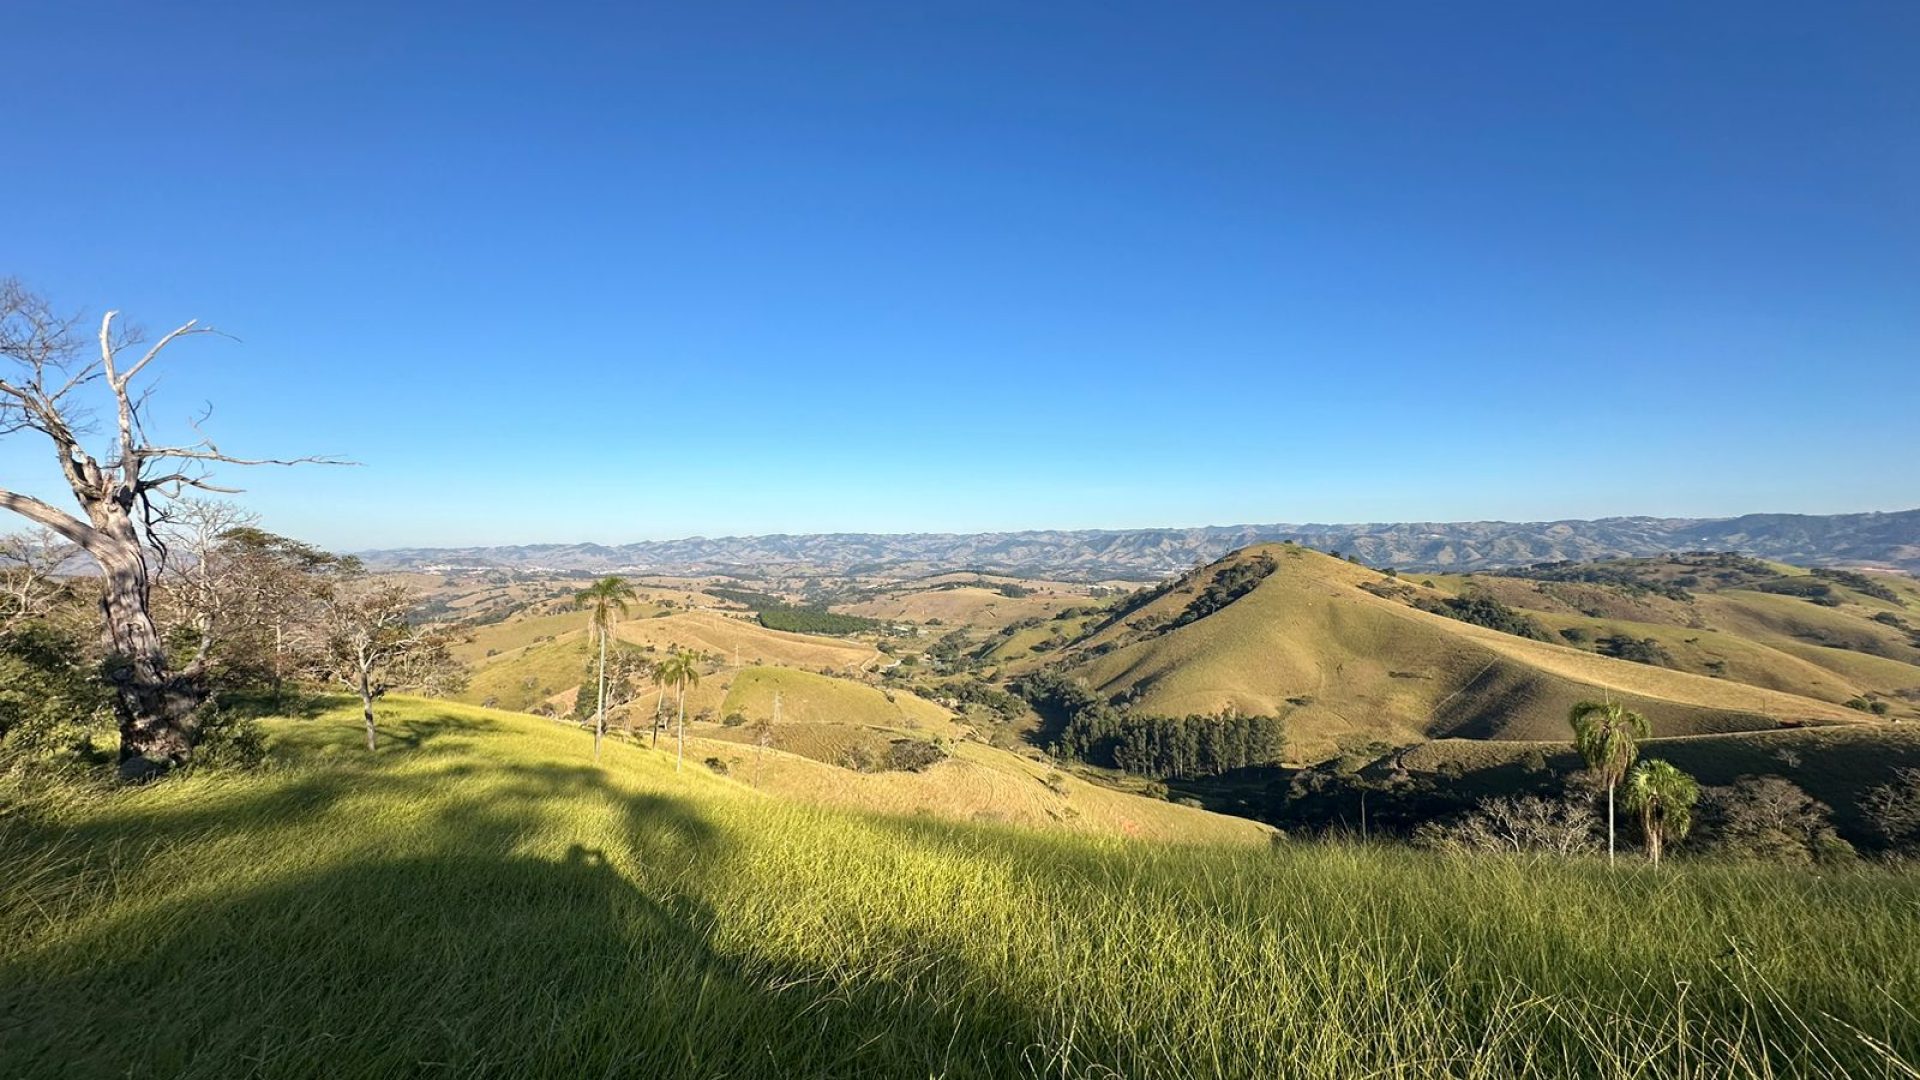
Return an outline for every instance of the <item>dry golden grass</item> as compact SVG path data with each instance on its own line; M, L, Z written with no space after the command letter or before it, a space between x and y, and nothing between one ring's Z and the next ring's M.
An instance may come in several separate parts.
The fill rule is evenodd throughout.
M1584 698L1610 696L1663 719L1667 734L1771 728L1783 723L1856 722L1861 714L1829 702L1596 655L1566 646L1534 641L1434 615L1360 589L1362 584L1389 580L1371 570L1299 548L1273 545L1257 549L1275 557L1278 569L1252 592L1205 619L1120 647L1077 668L1093 687L1110 694L1137 685L1145 690L1135 707L1160 714L1215 713L1225 709L1287 717L1291 756L1316 760L1357 742L1410 743L1437 736L1533 739L1559 738L1569 706ZM1173 617L1193 598L1176 590L1132 616ZM1088 643L1122 639L1126 629L1116 625Z
M958 734L948 710L904 690L886 690L856 682L788 668L750 666L733 674L720 714L739 713L751 719L772 716L774 696L780 694L781 718L786 721L865 726L952 736Z
M704 611L678 613L659 618L622 622L616 631L619 640L660 649L682 648L717 655L730 666L757 662L781 666L848 671L864 670L879 660L881 654L870 645L856 641L771 630L745 619Z
M768 792L821 805L886 813L1056 828L1072 832L1178 842L1268 842L1273 830L1259 823L1096 786L1062 773L1049 784L1050 765L977 742L956 742L954 757L922 772L861 773L776 749L763 752L741 742L710 737L690 737L687 752L690 762L716 757L727 763L729 776Z
M1082 596L1037 594L1028 597L1010 598L990 588L964 586L953 588L916 590L834 607L834 611L892 622L926 622L935 618L945 624L998 628L1028 617L1048 618L1059 610L1086 602Z
M127 791L70 794L0 820L0 1074L12 1079L113 1076L406 1077L429 1074L531 1077L1381 1077L1911 1077L1920 1054L1920 947L1911 929L1918 891L1912 873L1879 868L1805 869L1678 862L1655 873L1580 861L1446 857L1370 845L1267 844L1257 826L1068 785L1057 803L1031 763L975 771L976 749L923 775L794 782L899 814L832 809L766 794L616 738L594 759L585 731L527 717L396 698L381 704L381 749L363 750L355 704L271 722L272 766L247 771L205 770ZM938 817L1039 814L1048 831L938 821ZM1215 844L1148 844L1102 833L1128 834L1217 835Z

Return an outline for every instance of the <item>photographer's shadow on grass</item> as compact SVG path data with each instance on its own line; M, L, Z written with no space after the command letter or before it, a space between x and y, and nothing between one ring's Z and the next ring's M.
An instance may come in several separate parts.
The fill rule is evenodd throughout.
M118 860L115 878L150 892L152 905L130 904L74 933L51 933L0 969L0 1073L9 1077L455 1075L736 1076L851 1075L991 1075L998 1070L949 1059L955 1048L1002 1045L1012 1012L992 1009L993 1038L931 1008L909 1014L915 994L885 981L827 983L798 965L785 972L764 954L749 962L714 950L709 896L724 895L729 853L723 835L682 798L609 793L600 772L585 766L513 763L476 795L448 798L435 773L378 777L377 786L399 784L401 799L439 802L423 821L366 823L364 841L322 853L235 851L244 865L207 883L178 882L150 815L123 815L86 836L86 844L135 844L139 854ZM348 830L356 806L368 801L367 778L346 769L171 819L165 834L181 838L239 814L256 823L323 813ZM606 810L618 824L580 828L583 837L625 837L621 849L562 839L546 806L555 799L584 800L591 818ZM298 843L298 834L276 829L243 842Z

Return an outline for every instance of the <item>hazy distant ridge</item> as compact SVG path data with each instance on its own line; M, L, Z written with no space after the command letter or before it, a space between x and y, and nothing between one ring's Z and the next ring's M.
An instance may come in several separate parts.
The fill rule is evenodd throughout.
M1320 549L1353 554L1372 565L1418 570L1475 569L1702 549L1730 550L1807 565L1860 565L1920 571L1920 509L1897 512L1831 515L1757 514L1723 520L1635 517L1524 523L1484 522L1317 525L1272 524L1124 530L1052 530L967 534L817 534L683 539L618 545L574 544L384 550L362 553L370 565L391 569L453 566L592 571L623 569L659 573L732 572L779 566L828 571L911 568L974 569L1078 579L1158 577L1253 543L1290 540Z

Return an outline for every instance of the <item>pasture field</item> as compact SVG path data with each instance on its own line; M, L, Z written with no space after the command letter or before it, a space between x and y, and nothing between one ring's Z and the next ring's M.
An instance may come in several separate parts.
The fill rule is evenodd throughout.
M725 664L737 666L758 661L765 664L852 672L870 667L880 659L880 653L870 645L859 641L768 629L748 619L704 611L681 612L659 618L621 621L614 634L619 640L659 649L682 648L719 656Z
M1009 597L994 589L972 585L949 585L945 587L902 590L872 599L836 606L833 610L890 622L927 622L935 620L947 625L964 625L997 628L1027 617L1048 618L1061 609L1087 603L1085 596L1066 593L1043 594L1038 592L1018 598Z
M924 731L947 736L956 735L951 714L940 706L905 691L886 691L865 684L789 668L747 667L734 674L720 710L722 715L738 712L751 718L772 717L774 695L780 694L782 720Z
M1405 850L1295 843L1155 842L821 807L761 792L619 739L591 762L585 732L547 720L399 698L381 705L382 748L365 752L351 706L273 721L270 763L245 773L201 771L135 790L45 789L0 820L0 1075L9 1077L527 1075L951 1077L1513 1077L1911 1077L1920 1053L1919 875L1872 866L1826 871L1678 862L1663 869L1440 856Z

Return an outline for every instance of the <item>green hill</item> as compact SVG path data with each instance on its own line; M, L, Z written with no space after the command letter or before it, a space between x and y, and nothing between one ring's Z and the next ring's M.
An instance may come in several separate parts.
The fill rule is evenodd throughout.
M271 722L271 763L251 772L200 771L136 789L58 790L0 817L0 1075L15 1078L95 1076L1039 1076L1908 1076L1920 1058L1920 939L1910 932L1917 887L1910 873L1703 865L1608 873L1605 866L1312 845L1154 843L817 807L767 794L616 739L594 764L585 732L528 716L401 699L381 705L382 748L364 752L353 707Z
M1738 670L1756 672L1755 683L1741 684L1691 671L1604 656L1553 633L1555 613L1519 611L1534 620L1540 641L1424 610L1466 593L1467 586L1438 581L1431 587L1286 544L1245 549L1176 583L1070 647L1060 663L1099 694L1126 700L1138 711L1168 716L1231 711L1285 717L1292 756L1311 760L1374 741L1402 745L1439 737L1561 740L1567 709L1581 698L1612 696L1653 717L1661 735L1776 729L1780 726L1861 722L1866 715L1842 704L1858 690L1829 664L1797 663L1806 677L1780 680L1760 660L1743 660Z

